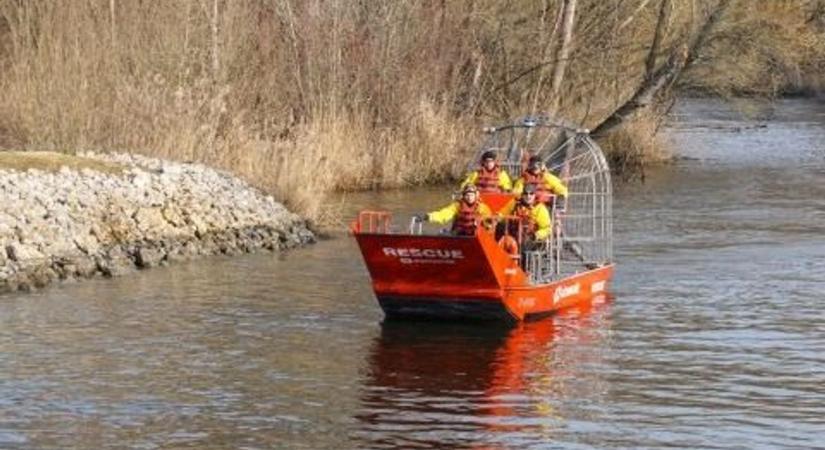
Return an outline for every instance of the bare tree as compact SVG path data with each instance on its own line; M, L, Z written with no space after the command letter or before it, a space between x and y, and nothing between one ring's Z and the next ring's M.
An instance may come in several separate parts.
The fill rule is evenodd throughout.
M628 16L618 27L617 31L621 31L633 22L636 18L644 9L651 0L642 0L633 13Z
M116 27L115 23L116 19L116 0L110 0L109 4L110 14L110 35L111 43L113 47L116 45Z
M657 56L660 51L663 40L666 34L669 20L669 12L671 8L671 4L672 0L661 0L657 23L653 40L645 62L645 79L650 79L652 76L655 70Z
M559 106L559 98L572 43L577 0L565 0L562 12L563 16L562 23L562 40L557 51L550 92L550 104L547 112L552 116L556 114Z
M563 16L561 9L564 5L560 3L560 11L556 14L556 18L551 29L547 30L547 17L551 6L545 1L540 18L540 25L542 56L541 60L546 61L550 57L555 41L555 37L561 23ZM532 106L530 112L532 114L538 110L539 99L542 92L546 74L546 64L543 64L539 70L538 80L535 82Z
M707 40L731 3L731 0L720 0L695 33L689 37L687 44L683 44L672 50L670 57L665 64L644 79L629 100L622 105L601 123L593 129L592 134L596 136L603 136L618 128L635 115L638 111L651 105L662 90L672 85L678 78L686 67L688 67L696 61ZM667 14L659 14L659 21ZM660 26L657 25L657 33Z
M218 26L219 14L218 4L219 0L213 0L212 9L211 21L212 53L212 63L213 77L217 79L220 67L219 46L219 30Z

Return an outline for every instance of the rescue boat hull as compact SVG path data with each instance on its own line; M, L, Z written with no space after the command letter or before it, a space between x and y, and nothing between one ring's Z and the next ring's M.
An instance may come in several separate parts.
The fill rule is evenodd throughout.
M465 320L469 319L490 321L510 322L516 320L507 309L503 302L484 299L422 297L418 296L381 295L376 293L378 301L387 319L403 319L408 318L450 320Z
M380 305L388 318L421 318L451 320L472 320L515 321L546 315L588 301L594 296L605 292L613 272L612 265L584 271L549 283L533 284L512 256L500 248L491 233L481 232L471 237L445 236L426 236L399 234L362 233L354 233L371 278L373 289Z
M520 287L514 287L505 290L505 297L503 301L514 315L521 319L536 318L554 313L561 310L578 306L590 301L594 297L606 293L613 273L613 264L572 275L551 283Z
M593 298L606 292L613 270L612 265L579 274L551 283L503 290L502 296L494 299L486 298L446 297L426 297L414 294L406 295L391 294L383 295L376 290L376 296L381 307L388 319L415 318L445 320L475 320L512 322L542 318L559 311L587 303Z

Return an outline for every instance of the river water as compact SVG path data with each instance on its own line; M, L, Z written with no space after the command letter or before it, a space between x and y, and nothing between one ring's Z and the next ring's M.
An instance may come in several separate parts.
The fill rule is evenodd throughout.
M720 102L689 100L676 108L666 134L685 159L674 165L647 172L645 182L617 186L615 211L616 275L610 300L512 329L473 325L409 323L384 323L353 240L340 236L298 251L196 261L118 278L55 286L35 293L0 296L0 449L65 449L464 448L487 449L619 448L798 449L825 448L825 106L809 100L786 100L771 108L747 105L748 117ZM350 195L343 208L380 207L410 213L447 201L442 187L405 192Z

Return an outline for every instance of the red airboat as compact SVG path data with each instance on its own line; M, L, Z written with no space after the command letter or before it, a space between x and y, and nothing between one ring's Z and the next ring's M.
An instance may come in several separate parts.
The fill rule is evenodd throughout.
M387 317L421 317L441 319L481 319L515 321L545 315L578 304L606 291L613 272L612 253L612 196L609 169L602 152L586 131L541 117L524 119L514 124L486 129L490 136L469 166L473 169L481 153L492 150L498 154L500 163L514 179L519 176L529 156L538 155L552 172L558 175L568 187L568 196L550 202L554 225L553 234L544 242L526 242L514 226L480 228L475 236L455 236L439 232L427 234L420 224L411 222L408 230L400 231L393 227L390 213L382 211L362 211L351 226L371 277L376 296ZM496 213L513 195L483 193L482 200ZM503 217L502 222L517 221L512 217Z

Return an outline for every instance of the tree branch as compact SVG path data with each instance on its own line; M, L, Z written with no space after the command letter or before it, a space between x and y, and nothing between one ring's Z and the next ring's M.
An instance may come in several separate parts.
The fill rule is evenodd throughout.
M577 0L566 0L563 11L562 30L562 39L556 57L558 61L554 68L551 84L550 99L551 104L548 109L549 116L555 115L559 105L559 98L566 68L567 59L572 45L573 33L573 29L575 22L575 15Z
M678 50L672 50L668 62L650 76L644 79L631 98L592 130L592 135L597 137L606 135L618 128L635 115L637 111L649 106L654 100L660 91L670 86L676 81L683 71L695 62L713 30L730 4L732 0L720 0L716 7L704 22L696 34L691 37L689 45L684 45Z

